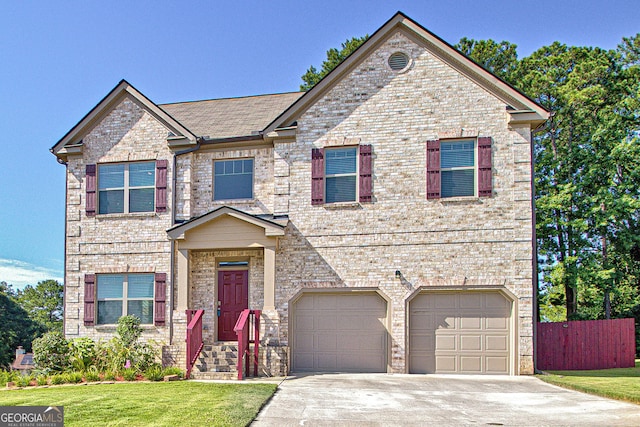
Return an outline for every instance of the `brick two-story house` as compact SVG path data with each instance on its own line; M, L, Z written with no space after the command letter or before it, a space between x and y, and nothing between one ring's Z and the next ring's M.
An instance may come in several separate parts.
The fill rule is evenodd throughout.
M214 353L236 339L233 327L241 309L261 309L261 372L273 375L294 372L498 373L515 375L533 373L534 266L531 133L550 115L544 108L488 72L400 12L381 27L363 45L309 92L157 105L123 80L51 149L66 169L65 335L111 338L119 315L138 314L144 326L144 337L162 344L166 362L185 364L186 311L203 309L202 331L205 350ZM196 376L217 369L215 357L193 371Z

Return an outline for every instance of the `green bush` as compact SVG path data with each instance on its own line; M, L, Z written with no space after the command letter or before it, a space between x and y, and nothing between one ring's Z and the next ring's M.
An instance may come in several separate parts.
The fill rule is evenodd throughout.
M66 376L65 381L67 383L76 384L82 382L83 378L83 376L81 372L68 372L62 375Z
M18 375L18 377L15 382L18 387L25 387L29 386L33 378L29 375Z
M50 383L53 385L58 385L66 383L66 379L67 379L66 375L62 374L56 374L52 376L51 375Z
M142 329L140 326L140 320L137 316L131 315L123 316L118 319L118 325L116 331L118 335L120 340L124 346L129 348L134 346L136 344L142 333Z
M173 375L178 375L182 380L184 377L184 372L183 370L179 368L174 366L170 366L163 369L163 379L165 377L164 376Z
M106 371L104 374L104 380L108 381L112 381L116 379L116 373L113 371Z
M84 376L87 382L93 382L100 381L100 375L98 371L95 366L93 366L84 372Z
M122 373L122 375L125 381L135 381L136 379L136 370L132 368L126 368Z
M69 360L68 356L69 348L68 342L64 337L62 333L58 331L52 331L33 341L34 365L39 369L47 369L56 372L63 372L69 365Z
M147 380L152 381L160 381L164 378L163 371L162 367L160 365L156 364L155 364L146 369L144 373L144 376Z
M91 366L95 365L96 355L96 343L90 338L83 337L85 338L77 338L69 341L69 351L68 353L70 365L77 371L83 371Z
M18 372L14 371L8 371L0 370L0 387L5 387L8 381L9 382L15 382L18 378L20 376Z
M36 382L38 386L43 386L48 384L48 377L45 375L38 375L36 378Z

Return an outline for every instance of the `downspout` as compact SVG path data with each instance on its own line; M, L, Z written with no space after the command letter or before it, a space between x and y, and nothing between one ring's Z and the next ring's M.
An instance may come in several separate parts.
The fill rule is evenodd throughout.
M176 223L177 181L177 156L193 152L199 149L201 144L201 138L196 138L196 146L180 151L174 153L173 162L172 193L171 225L174 226ZM170 279L169 302L170 306L169 333L169 342L173 344L174 327L173 323L174 291L175 265L175 242L172 238L171 242L170 267L171 281Z
M538 302L539 283L538 282L537 255L536 215L535 192L535 168L534 145L534 131L532 131L530 136L531 142L530 146L531 166L531 197L532 219L532 269L533 273L532 278L532 288L533 292L532 305L532 331L533 353L532 357L534 374L539 372L537 369L537 335L538 323L540 320L540 316Z
M66 291L67 265L67 231L68 211L67 207L68 193L68 162L63 161L62 159L56 156L57 158L57 162L65 166L65 204L64 208L65 212L64 231L64 243L63 282L63 327L62 329L63 335L66 335L66 322L67 316L64 315L66 307L67 295ZM54 150L50 148L50 152L55 155Z

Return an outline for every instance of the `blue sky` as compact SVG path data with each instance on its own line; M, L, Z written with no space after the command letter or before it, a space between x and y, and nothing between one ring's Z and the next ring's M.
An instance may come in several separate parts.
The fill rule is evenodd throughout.
M124 77L153 101L161 103L295 91L299 89L300 77L310 65L320 65L327 50L354 36L371 34L399 10L453 45L461 38L507 40L518 45L518 53L521 58L557 40L565 44L614 48L622 39L640 31L640 12L636 1L511 0L333 1L146 1L7 1L0 3L0 126L3 132L0 162L0 279L19 287L50 278L63 280L65 169L48 150Z

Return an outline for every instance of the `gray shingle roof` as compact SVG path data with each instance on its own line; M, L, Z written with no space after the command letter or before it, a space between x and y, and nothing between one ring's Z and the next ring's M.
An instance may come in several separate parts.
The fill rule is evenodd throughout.
M166 112L197 136L207 137L213 139L251 135L266 128L272 121L301 96L304 92L294 92L279 94L253 96L237 98L229 98L158 105Z

